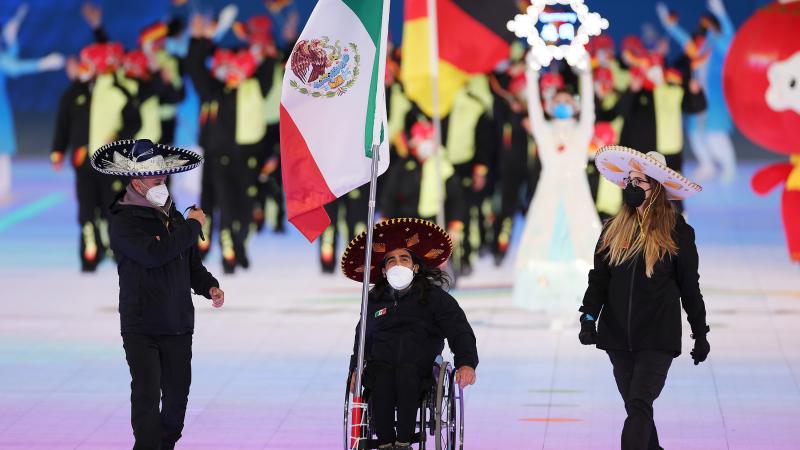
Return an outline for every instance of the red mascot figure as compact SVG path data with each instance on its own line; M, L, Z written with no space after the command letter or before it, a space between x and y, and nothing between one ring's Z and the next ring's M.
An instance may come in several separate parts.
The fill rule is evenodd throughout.
M800 129L800 39L784 38L788 36L795 36L800 26L800 1L781 1L763 7L744 23L735 35L724 69L724 89L729 108L737 126L750 140L776 153L789 155L789 161L769 165L756 172L751 181L753 190L760 195L765 195L783 182L784 188L782 199L782 215L791 261L800 262L800 142L797 138L796 130Z

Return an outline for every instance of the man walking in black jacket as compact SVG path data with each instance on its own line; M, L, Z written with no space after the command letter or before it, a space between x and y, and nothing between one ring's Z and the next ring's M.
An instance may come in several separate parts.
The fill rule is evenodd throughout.
M120 290L119 307L123 344L131 375L131 420L135 441L134 450L165 450L174 448L183 428L191 378L191 350L195 314L190 291L212 300L214 308L223 306L224 294L217 281L203 266L195 245L206 217L201 209L191 208L186 219L178 212L165 185L167 175L189 170L201 164L203 158L189 151L143 140L127 140L112 143L97 150L92 158L92 167L104 173L131 177L131 182L110 207L110 244L117 257Z

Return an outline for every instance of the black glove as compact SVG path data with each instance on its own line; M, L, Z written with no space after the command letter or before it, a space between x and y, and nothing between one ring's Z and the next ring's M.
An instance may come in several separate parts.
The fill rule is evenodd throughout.
M693 349L690 353L695 365L697 365L701 362L705 361L710 351L710 345L707 339L705 334L693 336L695 340Z
M584 345L593 345L597 343L596 321L585 314L580 318L581 329L579 333L579 341Z

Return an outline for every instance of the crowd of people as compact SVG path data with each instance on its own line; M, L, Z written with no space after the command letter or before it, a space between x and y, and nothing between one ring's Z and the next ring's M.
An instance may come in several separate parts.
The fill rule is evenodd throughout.
M470 77L437 128L435 117L405 96L399 68L404 62L402 49L390 48L385 81L391 161L378 183L378 210L383 219L373 228L371 252L364 254L368 205L366 185L326 205L332 222L319 241L321 271L333 273L338 264L346 277L361 283L368 272L373 283L355 340L351 365L351 391L369 391L378 449L410 449L414 438L417 401L446 338L455 356L454 382L463 388L476 382L477 342L466 315L447 291L451 277L441 269L450 260L455 277L469 276L478 257L489 253L500 266L508 253L518 214L526 214L514 293L523 303L558 298L555 294L528 291L564 275L583 294L578 341L607 351L627 414L620 443L623 449L661 448L652 412L674 358L681 353L681 306L686 312L695 343L691 355L697 365L710 354L705 306L700 289L694 229L685 222L682 201L702 189L682 175L684 115L689 116L689 137L714 148L715 159L698 143L698 179L709 179L720 165L723 180L732 178L733 149L713 143L725 139L724 117L710 118L720 73L713 68L731 29L720 0L709 0L712 15L704 18L697 33L687 37L665 6L657 8L665 26L685 51L677 61L668 61L669 40L626 37L619 47L606 35L591 40L585 62L574 68L561 62L543 67L518 43L494 72ZM90 272L113 250L119 273L121 334L131 377L131 422L137 448L173 448L182 434L189 394L194 313L191 291L221 308L226 298L218 280L202 265L214 239L219 242L224 273L250 267L246 244L253 235L268 228L280 233L284 219L277 117L280 81L290 53L298 45L315 57L313 45L297 41L297 14L290 2L268 1L265 13L236 22L236 9L228 6L215 18L199 15L150 24L141 31L136 48L126 49L104 28L102 11L89 3L81 11L95 39L65 65L71 82L60 101L51 162L60 169L68 158L76 171L82 270ZM202 166L200 203L181 215L170 192L168 176ZM230 28L242 44L229 49L219 43ZM339 259L336 246L350 242ZM574 311L577 302L563 302Z
M379 178L377 208L381 217L445 218L442 224L454 240L453 270L457 276L469 276L478 257L490 254L497 265L502 264L513 239L514 221L527 213L529 239L544 243L527 247L548 251L546 242L562 216L575 227L591 230L586 240L595 240L601 221L617 213L622 203L621 189L601 177L591 163L595 151L603 145L618 144L662 153L671 169L683 170L684 125L700 165L696 174L699 181L714 176L719 168L725 180L734 176L734 148L713 143L729 140L730 121L719 93L722 78L717 67L733 30L720 0L709 1L710 12L691 35L678 26L678 17L661 4L657 10L667 33L682 46L679 59L669 61L669 37L626 36L618 46L607 34L592 39L588 46L591 62L586 70L576 70L561 61L535 72L526 67L526 49L515 42L508 58L492 73L473 76L463 87L441 124L441 144L437 150L432 117L405 96L400 71L403 49L389 47L385 86L392 157L388 171ZM71 82L61 100L54 134L52 162L59 169L68 158L75 168L79 213L82 270L93 271L109 251L104 226L108 206L126 181L91 171L88 160L95 150L114 140L143 139L195 149L205 155L199 206L210 215L197 246L204 257L218 240L226 274L249 266L248 241L262 231L283 232L285 220L279 149L278 110L284 68L297 38L298 14L291 2L266 1L264 13L237 21L235 7L227 7L215 18L200 15L155 22L141 30L136 48L124 49L103 26L103 12L89 3L81 11L96 40L82 49L79 58L67 58L66 69ZM341 246L366 228L368 193L366 185L326 206L332 222L319 241L319 259L322 272L333 273ZM226 48L219 43L231 29L240 45ZM576 155L563 167L549 156L567 152ZM569 199L561 212L557 204L560 198ZM540 200L533 201L536 190L543 191ZM581 240L577 229L571 238Z

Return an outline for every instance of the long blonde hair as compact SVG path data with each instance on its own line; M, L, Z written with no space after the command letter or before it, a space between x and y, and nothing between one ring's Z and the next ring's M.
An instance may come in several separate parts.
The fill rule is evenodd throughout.
M611 265L617 266L633 259L640 253L644 254L646 276L651 278L656 263L667 254L671 256L677 255L678 247L672 236L672 232L676 224L675 210L667 197L666 191L660 183L647 175L647 180L652 188L650 198L646 200L646 206L643 214L639 214L637 209L623 203L621 211L607 223L597 253L608 251L607 257Z

